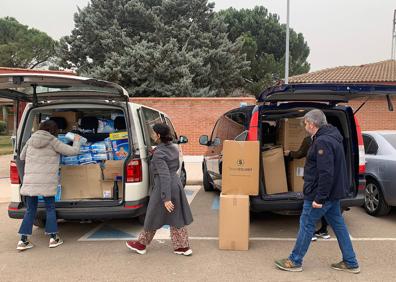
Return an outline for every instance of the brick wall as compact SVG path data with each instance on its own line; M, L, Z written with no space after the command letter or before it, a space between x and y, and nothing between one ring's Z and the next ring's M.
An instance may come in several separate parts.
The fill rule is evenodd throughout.
M152 107L166 113L171 119L178 134L187 136L189 140L188 144L183 145L183 153L186 155L201 155L205 153L207 147L199 145L199 137L205 134L210 135L214 125L219 116L223 113L234 108L239 107L241 102L249 103L247 104L255 104L255 98L243 97L239 98L131 98L132 102Z
M170 116L175 127L179 135L186 135L189 139L189 143L183 146L183 151L185 155L201 155L205 153L206 147L199 145L199 136L205 134L210 135L216 121L222 113L240 106L241 101L250 104L254 104L256 99L247 97L239 98L131 98L133 102L155 108L164 112ZM357 116L362 130L392 129L396 130L396 112L389 112L385 98L369 100L363 108L358 112ZM364 100L357 100L349 103L355 110L361 105ZM396 98L393 98L393 103L396 108Z
M385 97L382 98L374 99L370 99L359 111L356 115L362 130L379 130L383 129L388 130L396 130L396 96L391 99L395 108L395 111L391 112L388 109L388 105ZM356 110L365 100L354 100L349 105Z

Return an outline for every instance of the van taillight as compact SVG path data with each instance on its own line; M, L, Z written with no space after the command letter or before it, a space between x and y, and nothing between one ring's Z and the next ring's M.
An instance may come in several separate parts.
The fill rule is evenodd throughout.
M250 121L248 133L246 141L257 141L258 139L258 127L259 111L255 111L257 112L254 112Z
M10 180L11 184L20 184L20 181L17 167L15 161L12 160L10 163Z
M141 159L133 159L128 163L127 167L126 176L126 181L127 183L136 182L141 182L142 180L142 166Z
M358 140L359 158L359 174L364 174L366 170L365 165L365 153L364 144L363 140L362 133L359 123L356 117L357 116L354 116L356 127L357 134Z

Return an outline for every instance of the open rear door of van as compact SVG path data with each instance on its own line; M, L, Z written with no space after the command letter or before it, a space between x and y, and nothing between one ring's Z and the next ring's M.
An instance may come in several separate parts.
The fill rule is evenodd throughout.
M387 99L389 111L393 111L393 105L390 97L396 94L396 85L359 84L289 84L287 85L281 85L269 88L263 91L258 98L258 102L269 102L296 101L311 101L328 102L333 104L342 103L346 103L353 99L383 97Z
M0 98L4 98L12 100L30 102L34 105L45 102L51 101L73 99L88 99L118 101L128 101L129 97L127 91L117 84L105 81L82 77L66 75L29 73L12 73L8 74L0 74Z

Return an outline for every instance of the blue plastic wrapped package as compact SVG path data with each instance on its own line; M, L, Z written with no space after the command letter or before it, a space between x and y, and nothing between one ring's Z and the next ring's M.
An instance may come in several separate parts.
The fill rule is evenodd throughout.
M61 185L58 185L57 188L57 192L55 196L55 201L57 202L61 200ZM38 196L38 202L40 202L44 203L44 197L42 196Z
M63 143L68 144L69 142L69 141L65 136L65 134L58 134L58 140L62 142Z
M114 125L114 121L113 120L103 119L99 119L98 122L98 128L97 132L100 133L111 133L115 131Z
M91 152L94 153L106 153L106 146L105 142L101 141L102 142L97 142L92 144L90 147Z
M80 148L80 154L87 153L89 153L91 151L91 147L88 145L81 145Z
M83 164L92 163L93 161L91 153L84 153L86 154L82 154L78 155L78 160L79 164Z
M78 165L79 163L78 156L64 156L62 155L61 159L61 163L64 165Z
M102 153L92 153L92 160L97 161L101 161L106 160L108 159L107 154L106 152Z

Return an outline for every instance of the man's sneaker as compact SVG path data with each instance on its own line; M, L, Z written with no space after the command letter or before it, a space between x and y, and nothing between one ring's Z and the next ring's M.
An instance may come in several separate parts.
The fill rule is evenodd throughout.
M319 230L315 232L314 236L316 236L318 238L326 239L330 239L331 237L327 231L323 232Z
M331 268L335 269L336 270L344 271L356 274L360 273L360 268L359 266L355 267L348 266L344 261L342 261L338 263L331 264Z
M20 240L17 245L17 248L16 249L20 251L23 251L34 247L34 245L28 241L24 241Z
M64 243L63 242L63 241L57 234L55 238L50 238L49 244L49 248L54 248Z
M316 235L312 236L311 241L317 241L319 239L315 236Z
M192 255L192 250L188 247L184 248L179 248L175 250L174 251L175 254L181 255L188 256Z
M146 253L146 246L142 244L137 241L127 241L126 244L127 247L131 250L139 254L143 254L142 255Z
M284 259L276 260L275 263L276 267L282 270L293 272L300 272L303 270L302 267L303 266L297 266L289 259L288 258Z

